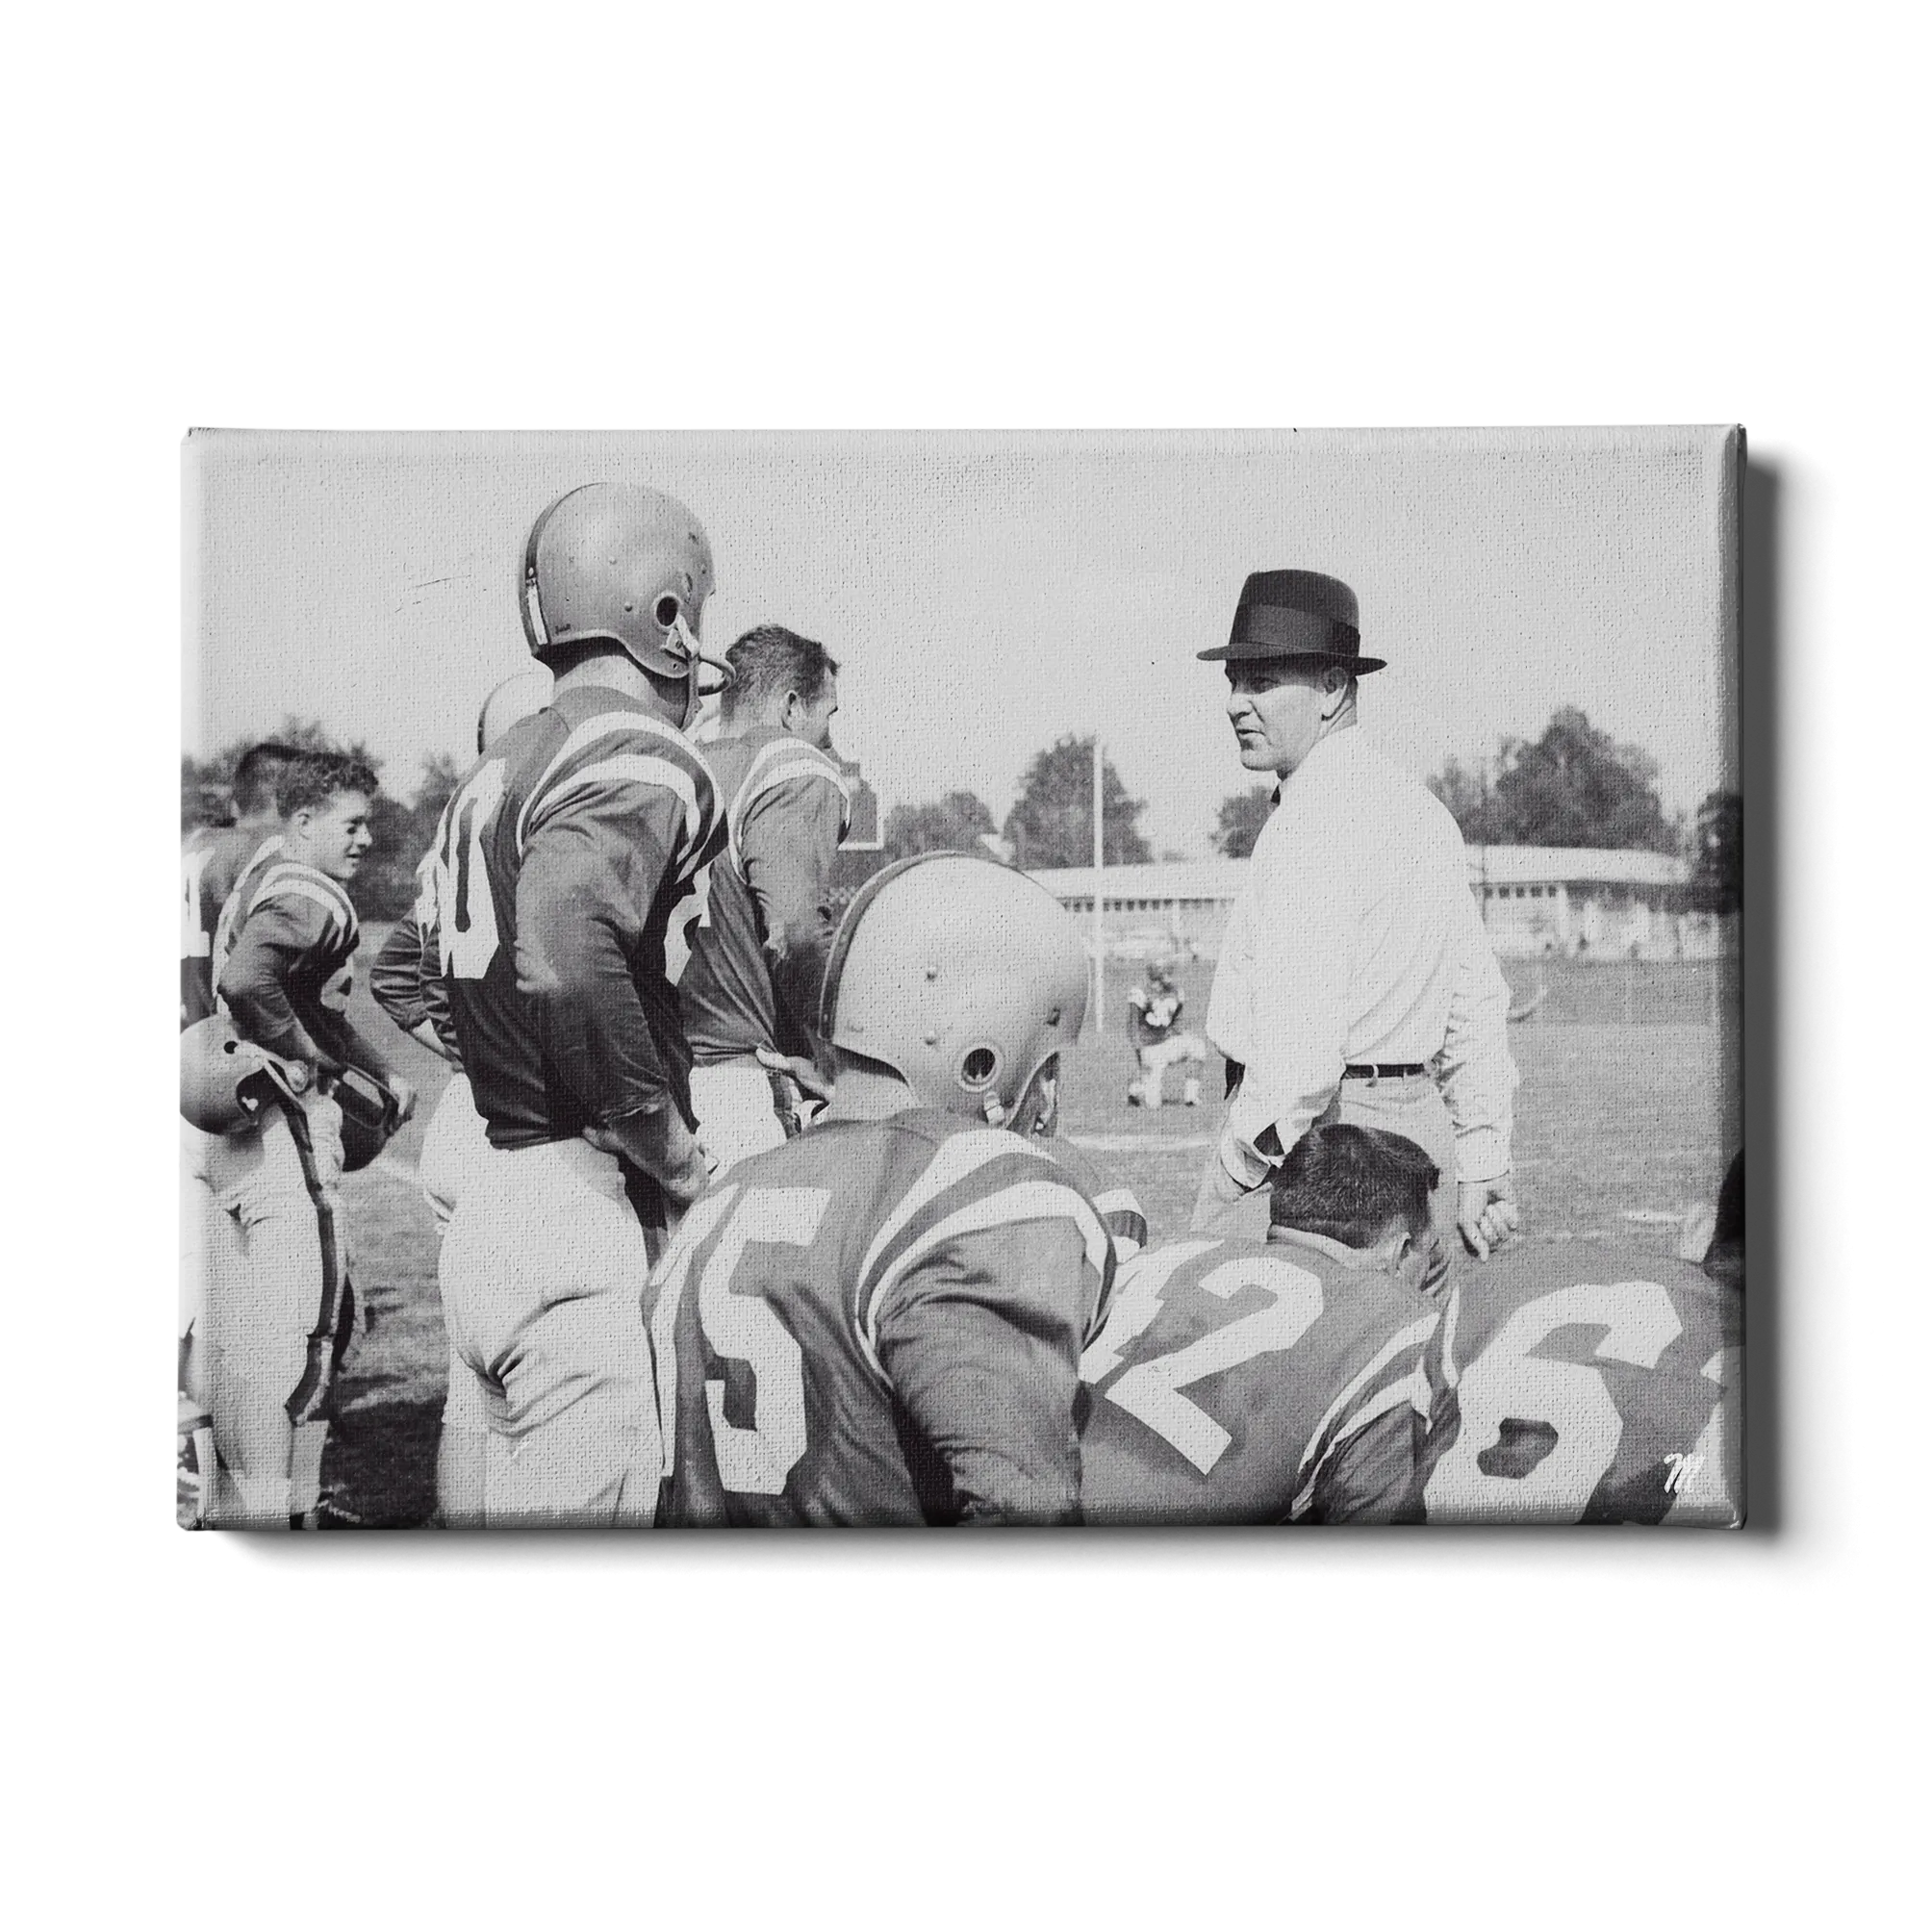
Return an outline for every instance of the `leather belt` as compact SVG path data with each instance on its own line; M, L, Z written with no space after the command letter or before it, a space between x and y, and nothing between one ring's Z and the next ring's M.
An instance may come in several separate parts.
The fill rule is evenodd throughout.
M1344 1067L1342 1078L1346 1080L1372 1080L1420 1076L1428 1071L1424 1063L1381 1063L1377 1064L1351 1064Z

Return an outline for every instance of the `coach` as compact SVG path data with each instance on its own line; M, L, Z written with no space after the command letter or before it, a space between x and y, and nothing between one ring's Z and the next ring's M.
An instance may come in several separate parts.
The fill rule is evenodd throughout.
M1197 1230L1224 1224L1233 1204L1268 1182L1286 1150L1318 1119L1392 1130L1417 1143L1459 1183L1456 1218L1466 1244L1481 1257L1518 1226L1511 1166L1512 1095L1517 1077L1506 1038L1508 992L1471 895L1462 836L1448 811L1422 784L1393 768L1356 730L1359 679L1385 667L1385 660L1361 655L1357 597L1344 582L1310 571L1282 570L1248 576L1227 645L1198 654L1226 664L1229 714L1246 768L1276 773L1280 783L1227 930L1209 1001L1208 1034L1228 1059L1231 1104L1225 1129L1204 1173L1193 1220Z

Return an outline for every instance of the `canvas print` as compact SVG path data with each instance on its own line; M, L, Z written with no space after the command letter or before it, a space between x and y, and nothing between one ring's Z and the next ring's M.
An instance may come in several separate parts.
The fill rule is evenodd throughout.
M1738 592L1742 431L1721 427L1445 432L341 435L197 431L186 440L178 1516L190 1528L1739 1524L1744 1513Z

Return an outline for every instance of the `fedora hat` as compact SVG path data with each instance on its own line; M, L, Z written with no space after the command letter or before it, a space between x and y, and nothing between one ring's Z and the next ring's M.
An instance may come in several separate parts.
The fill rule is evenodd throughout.
M1337 578L1303 569L1252 572L1244 583L1228 644L1196 653L1201 661L1261 659L1309 659L1344 665L1355 675L1385 669L1386 660L1361 655L1358 606L1354 590Z

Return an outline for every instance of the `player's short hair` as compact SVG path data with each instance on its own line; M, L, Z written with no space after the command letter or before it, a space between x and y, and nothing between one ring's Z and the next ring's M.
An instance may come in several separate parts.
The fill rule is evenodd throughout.
M279 781L291 765L304 755L297 748L267 740L250 747L237 763L231 787L236 810L245 816L275 806Z
M298 810L326 805L337 794L362 793L373 800L377 789L376 775L364 759L345 753L314 751L301 753L284 772L275 788L276 807L285 820Z
M1423 1149L1406 1137L1387 1131L1338 1123L1310 1127L1289 1150L1273 1185L1270 1208L1271 1225L1324 1236L1353 1249L1370 1248L1392 1223L1398 1221L1419 1239L1431 1221L1430 1197L1440 1172Z
M776 624L760 624L741 636L725 654L737 675L721 699L721 715L727 722L743 712L758 710L772 695L795 690L805 704L816 703L840 667L823 645Z

